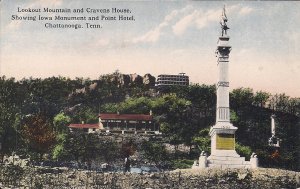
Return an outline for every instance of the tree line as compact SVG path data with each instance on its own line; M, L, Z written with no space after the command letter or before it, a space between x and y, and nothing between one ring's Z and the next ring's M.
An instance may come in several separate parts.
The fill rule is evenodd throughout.
M92 153L94 149L87 149L79 141L77 147L72 146L73 152L67 153L66 149L71 149L69 140L79 139L70 134L66 126L71 123L97 123L97 116L99 112L141 113L148 114L152 110L154 118L164 135L164 142L174 145L176 149L181 143L191 148L188 155L182 155L179 151L174 154L174 159L195 159L202 150L210 152L210 139L208 135L209 129L215 123L216 103L216 89L214 85L192 85L184 87L176 86L165 88L158 91L152 84L146 84L138 82L127 85L122 84L122 74L116 71L115 73L103 75L94 80L81 78L52 77L43 79L37 78L26 78L19 80L4 77L0 77L0 132L1 156L15 152L29 154L38 158L43 158L44 154L49 154L51 158L63 158L75 159L81 156L80 153L87 154ZM254 92L251 88L237 88L230 92L231 121L238 129L236 134L237 146L237 151L242 155L249 157L252 151L256 152L260 158L262 166L272 166L293 169L299 169L299 149L300 145L299 136L300 98L292 98L284 94L273 94L263 91ZM268 146L268 139L271 135L271 125L270 118L271 114L276 114L276 124L278 136L282 140L279 152L279 156L273 157L274 148ZM147 144L142 145L150 151L149 147L158 148L157 141L153 141L152 145ZM90 139L83 136L81 141L92 143ZM109 141L106 146L113 147L115 141ZM165 150L161 150L165 155Z

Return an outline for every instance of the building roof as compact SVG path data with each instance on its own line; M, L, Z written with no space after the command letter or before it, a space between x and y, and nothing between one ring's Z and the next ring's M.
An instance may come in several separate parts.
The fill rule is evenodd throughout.
M181 78L188 78L190 77L184 74L186 73L179 73L178 75L166 74L162 74L158 75L158 78L164 77L168 77Z
M71 124L67 127L72 128L76 128L85 129L83 128L91 129L95 129L93 128L98 129L99 128L99 124L97 123L95 124Z
M142 121L152 121L153 117L152 115L140 114L124 114L108 113L103 113L99 114L99 117L103 120L125 120Z

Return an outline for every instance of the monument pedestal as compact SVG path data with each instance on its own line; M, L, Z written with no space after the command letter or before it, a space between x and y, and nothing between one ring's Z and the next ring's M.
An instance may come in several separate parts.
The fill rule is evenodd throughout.
M251 166L250 162L246 161L244 157L240 157L240 156L235 150L235 132L237 129L237 127L234 127L231 123L227 122L219 122L214 126L212 127L209 134L210 134L211 138L211 154L207 159L207 167L219 168L223 169L228 168L250 168Z

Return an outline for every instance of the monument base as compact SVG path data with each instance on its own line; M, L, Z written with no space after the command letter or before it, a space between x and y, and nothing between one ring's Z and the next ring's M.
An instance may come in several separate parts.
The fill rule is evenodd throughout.
M227 122L222 123L218 123L211 128L209 133L211 137L211 154L208 158L204 152L202 152L199 158L198 163L194 163L192 169L215 168L225 169L230 168L245 168L243 169L252 168L258 168L258 160L254 152L251 156L251 160L246 162L245 157L241 157L235 150L235 132L237 129L237 127L234 127L231 123Z
M237 129L237 127L235 127L229 122L218 122L217 124L212 127L210 131L211 140L211 154L207 159L207 167L226 169L227 168L251 168L251 166L250 161L245 161L245 157L241 157L235 150L235 132Z
M217 155L212 155L207 158L207 167L212 168L219 168L223 169L230 168L251 168L251 164L250 161L245 161L245 157L241 157L234 151L236 155L232 156L229 155L228 157L225 152L223 156Z
M222 155L220 154L216 155L212 155L206 158L206 154L202 152L199 158L199 160L197 164L196 161L192 167L192 169L198 169L211 168L226 169L230 169L239 168L248 169L252 168L253 169L258 168L258 159L254 152L251 156L250 161L245 161L245 157L241 157L234 151L230 152L226 152Z

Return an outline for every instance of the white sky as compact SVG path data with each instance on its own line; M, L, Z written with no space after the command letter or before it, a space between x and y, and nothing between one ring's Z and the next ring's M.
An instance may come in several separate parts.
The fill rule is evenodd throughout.
M69 0L1 0L1 5L0 74L19 79L26 77L48 77L53 76L82 77L96 79L102 74L111 73L118 69L122 73L137 73L141 75L150 73L156 76L163 73L172 74L183 72L190 76L191 82L202 84L214 84L217 80L217 69L215 53L217 39L220 34L220 27L219 20L224 3L226 4L230 41L232 48L230 56L230 88L249 87L256 91L261 90L274 93L285 93L292 97L300 97L300 10L300 2L294 1L262 1L212 1L123 1ZM103 29L44 29L44 21L12 21L10 17L14 14L31 17L32 13L17 13L17 7L24 8L92 8L130 8L135 18L135 22L98 21L103 25ZM97 16L85 13L84 16ZM61 16L70 16L75 14L67 14ZM40 13L45 16L51 13ZM53 20L51 23L62 23ZM86 21L78 22L84 25Z

